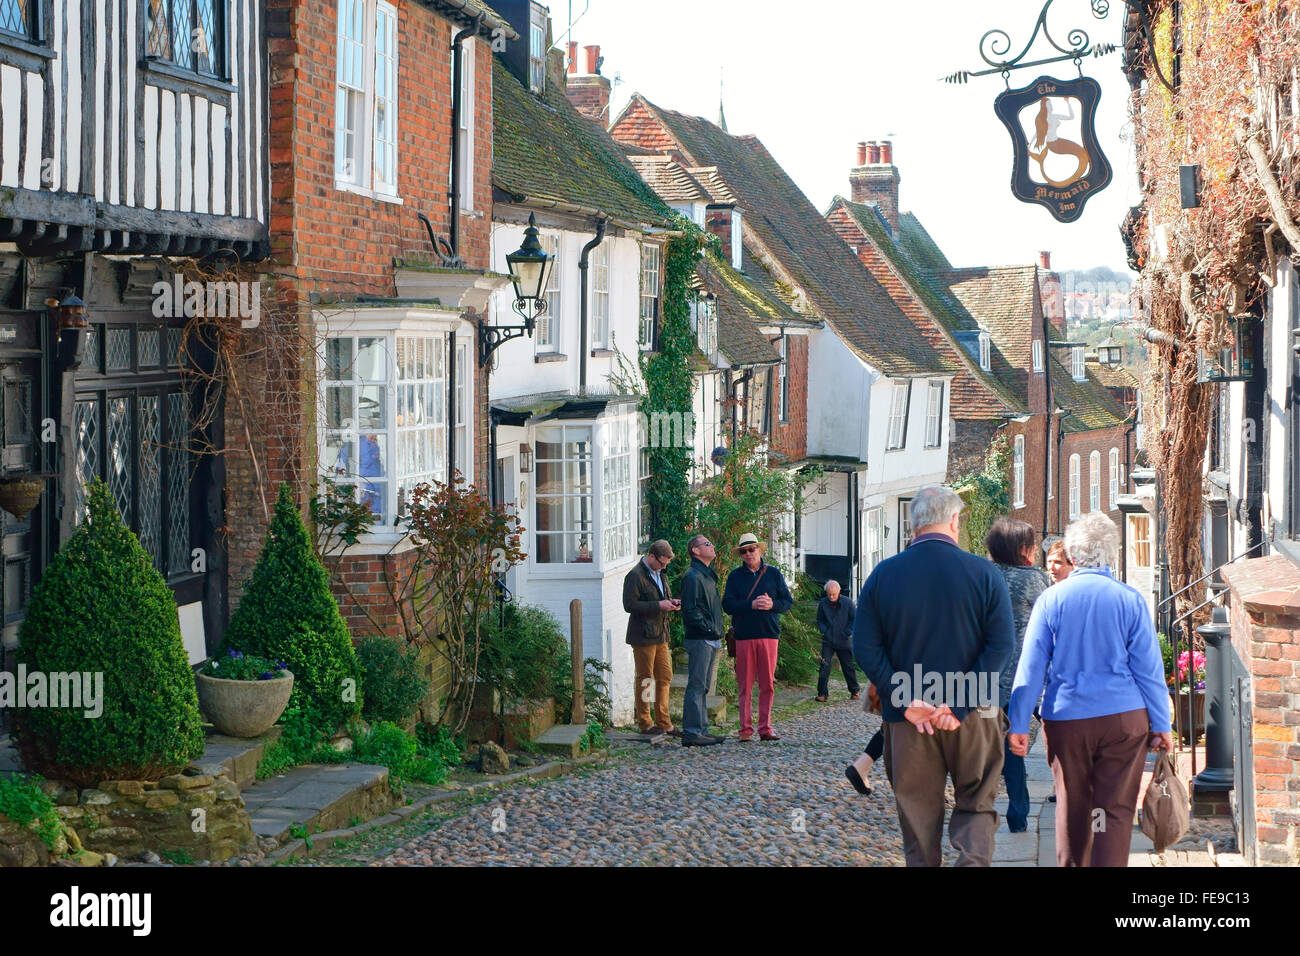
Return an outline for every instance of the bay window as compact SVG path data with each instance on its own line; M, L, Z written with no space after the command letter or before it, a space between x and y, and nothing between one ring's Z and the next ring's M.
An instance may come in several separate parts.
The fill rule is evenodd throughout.
M403 516L411 491L420 483L449 482L449 444L454 442L456 470L472 481L472 383L471 341L468 335L452 341L451 329L421 323L392 330L329 332L324 337L324 363L320 384L321 406L320 471L339 485L352 485L355 499L370 509L378 525L391 527ZM454 394L450 394L452 363L456 363ZM455 426L452 430L449 402L455 402Z
M335 179L339 186L385 196L396 196L397 102L397 13L395 7L382 0L339 0L337 47L335 156Z
M536 480L536 544L534 561L541 564L592 562L593 508L593 460L592 425L555 425L538 427L535 458Z
M608 564L616 562L631 555L634 547L633 522L632 454L631 423L626 419L618 419L606 424L603 429L601 501L602 545L602 560Z

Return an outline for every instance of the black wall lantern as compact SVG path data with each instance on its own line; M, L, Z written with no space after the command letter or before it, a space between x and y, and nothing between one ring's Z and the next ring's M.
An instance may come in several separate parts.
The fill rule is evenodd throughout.
M1228 320L1231 329L1233 344L1215 355L1204 352L1199 352L1197 383L1248 381L1254 378L1254 353L1251 334L1254 316L1230 316Z
M1124 347L1110 336L1097 346L1097 353L1100 364L1113 369L1123 364Z
M69 370L79 368L83 361L89 329L89 311L86 303L72 292L53 308L58 339L58 362L61 367Z
M519 469L520 473L530 473L533 466L533 451L530 445L526 443L521 443L519 447Z
M532 336L536 318L546 310L546 290L555 259L548 255L540 244L534 214L530 213L521 248L506 257L510 276L515 292L514 311L524 319L524 324L516 326L479 325L479 354L480 366L486 365L495 349L508 340L525 335Z

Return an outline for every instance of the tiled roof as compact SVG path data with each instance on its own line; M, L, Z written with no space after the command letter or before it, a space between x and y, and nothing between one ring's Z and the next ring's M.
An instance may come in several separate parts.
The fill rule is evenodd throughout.
M989 332L995 348L991 356L991 373L1015 392L1021 402L1027 402L1033 336L1034 298L1037 287L1036 269L1032 266L980 267L945 272L939 276L972 316Z
M673 214L636 173L623 151L602 128L582 115L568 102L556 76L548 78L545 91L540 98L527 91L498 59L494 59L493 93L494 105L493 184L508 193L537 202L551 201L593 208L629 223L667 227Z
M1109 389L1122 388L1135 389L1139 386L1136 378L1123 366L1112 368L1101 363L1093 357L1089 357L1087 364L1087 370L1094 375L1100 384Z
M710 200L708 192L686 169L669 157L658 154L645 155L629 153L628 159L650 188L666 203L685 202L706 202Z
M742 209L745 229L751 231L792 281L806 292L811 306L862 359L889 375L951 374L955 367L928 343L869 272L861 264L756 137L731 135L707 120L657 108L637 94L616 123L613 132L619 141L681 154L688 168L713 166Z
M994 375L981 369L977 361L960 342L951 337L957 332L977 332L978 322L946 285L921 267L900 238L896 240L873 204L855 203L837 196L827 214L828 218L838 219L837 210L842 210L870 244L870 249L859 246L858 255L931 344L959 367L952 384L951 403L954 417L966 419L999 419L1009 412L1026 413L1027 401L1005 385ZM915 217L908 215L900 227L900 233L925 235Z
M711 251L700 261L697 272L702 284L717 296L718 332L718 348L732 365L746 365L776 361L780 357L773 346L759 326L802 325L807 322L791 310L789 306L769 291L735 270L729 263Z
M1063 419L1062 429L1069 433L1108 428L1124 424L1128 419L1129 413L1098 380L1094 368L1085 362L1085 381L1075 381L1067 363L1070 357L1070 349L1048 347L1048 366L1051 374L1052 400L1057 407L1071 410L1071 414ZM1048 324L1048 340L1064 341L1058 329Z

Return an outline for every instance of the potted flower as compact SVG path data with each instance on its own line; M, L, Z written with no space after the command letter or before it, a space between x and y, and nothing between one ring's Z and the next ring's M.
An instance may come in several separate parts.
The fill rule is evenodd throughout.
M288 703L293 685L293 675L284 664L231 649L225 655L209 659L199 670L196 678L199 702L203 712L220 733L239 738L248 738L262 735L278 720Z
M1205 666L1206 660L1204 652L1183 650L1179 655L1173 668L1176 672L1177 680L1172 673L1167 678L1178 709L1178 718L1183 743L1192 743L1191 728L1194 722L1198 737L1205 729L1204 710L1204 694L1206 678Z

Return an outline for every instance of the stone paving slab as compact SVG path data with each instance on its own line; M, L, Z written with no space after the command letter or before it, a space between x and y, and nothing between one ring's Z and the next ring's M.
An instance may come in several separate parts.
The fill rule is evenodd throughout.
M257 783L242 794L255 833L260 837L269 836L283 842L296 824L310 831L314 827L326 828L346 823L355 817L365 820L388 810L392 802L388 790L388 771L386 767L360 764L328 764L296 767L279 776Z

